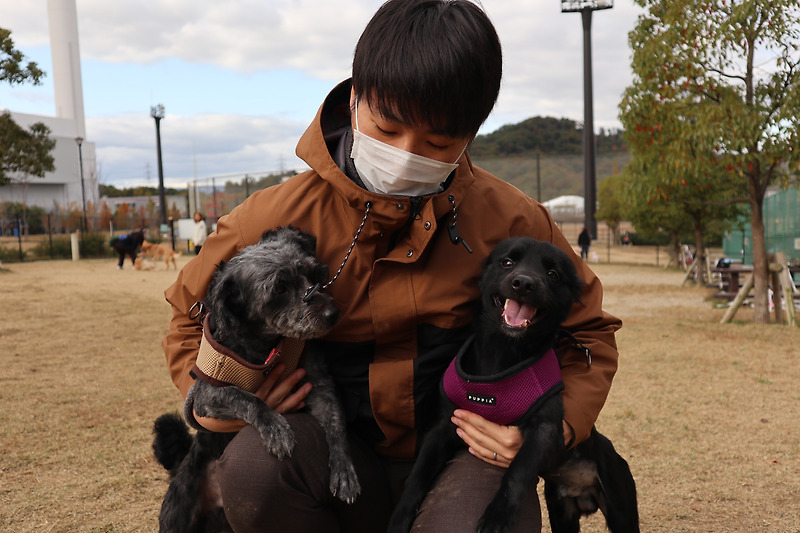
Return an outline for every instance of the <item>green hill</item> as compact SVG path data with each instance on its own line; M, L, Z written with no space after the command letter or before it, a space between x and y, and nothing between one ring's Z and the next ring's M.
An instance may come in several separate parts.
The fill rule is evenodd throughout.
M583 195L583 133L581 125L569 119L546 117L533 117L517 124L507 125L489 134L478 136L470 148L470 154L475 164L514 185L528 195L543 201L566 194ZM620 130L601 130L595 137L596 148L596 173L598 181L621 171L630 158ZM537 174L540 182L541 198L537 198Z

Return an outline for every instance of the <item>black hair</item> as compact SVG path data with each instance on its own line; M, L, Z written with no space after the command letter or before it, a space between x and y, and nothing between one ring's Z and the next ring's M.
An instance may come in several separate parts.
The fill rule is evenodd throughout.
M370 107L386 117L399 118L412 126L429 126L434 130L455 137L473 136L490 113L497 99L502 75L502 51L495 28L481 9L470 0L390 0L383 4L367 25L356 46L353 63L353 86L357 98L368 103Z

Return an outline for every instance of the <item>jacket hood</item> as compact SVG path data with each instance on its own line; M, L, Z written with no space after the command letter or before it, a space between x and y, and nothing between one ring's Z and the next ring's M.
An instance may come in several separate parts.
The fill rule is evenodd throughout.
M396 214L398 210L394 208L400 203L408 205L411 197L383 195L371 192L359 186L344 173L332 155L335 151L342 136L351 129L350 108L351 80L349 79L336 86L330 93L318 111L316 117L299 140L295 153L321 176L346 203L362 212L367 201L373 203L375 216L380 217L382 212ZM442 192L423 197L423 202L432 201L435 215L437 219L453 212L453 201L457 207L475 180L474 169L467 150L465 150L449 186Z

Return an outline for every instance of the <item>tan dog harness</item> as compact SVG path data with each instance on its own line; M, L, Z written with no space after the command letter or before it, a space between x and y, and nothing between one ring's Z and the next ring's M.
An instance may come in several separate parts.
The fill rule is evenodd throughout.
M265 362L261 364L252 364L219 343L211 337L207 315L203 321L203 334L196 362L190 373L196 379L201 379L215 386L235 386L247 391L253 393L260 387L271 368L279 362L285 364L287 368L281 377L282 380L298 367L304 346L304 340L284 338L278 344L265 358Z
M304 347L304 340L285 338L267 355L263 364L252 364L219 343L211 337L207 315L203 321L203 333L197 359L189 374L195 379L200 379L214 386L234 386L253 393L263 384L269 371L280 362L287 366L280 379L284 379L299 366ZM199 431L209 431L198 423L194 415L194 387L191 387L187 395L183 410L184 418L190 426Z

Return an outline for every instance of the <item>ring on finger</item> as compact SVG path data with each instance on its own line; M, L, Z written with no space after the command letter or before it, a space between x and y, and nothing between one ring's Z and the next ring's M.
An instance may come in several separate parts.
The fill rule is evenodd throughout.
M497 459L497 452L494 452L493 459L495 462Z

